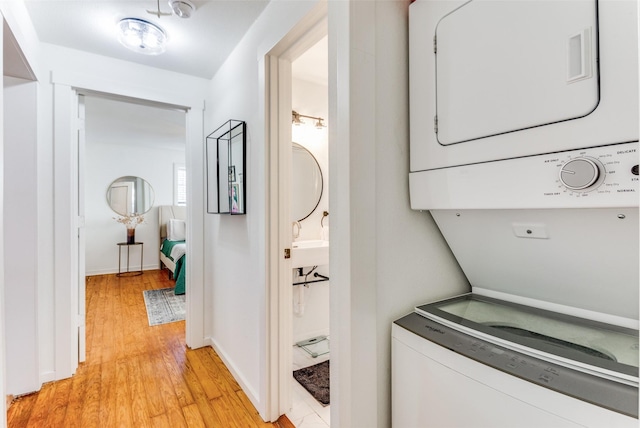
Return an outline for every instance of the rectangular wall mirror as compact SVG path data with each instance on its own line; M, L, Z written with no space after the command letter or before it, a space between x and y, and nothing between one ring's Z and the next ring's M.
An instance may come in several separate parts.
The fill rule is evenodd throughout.
M230 120L206 137L207 177L207 213L218 214L246 214L245 181L245 168L246 122L237 120Z

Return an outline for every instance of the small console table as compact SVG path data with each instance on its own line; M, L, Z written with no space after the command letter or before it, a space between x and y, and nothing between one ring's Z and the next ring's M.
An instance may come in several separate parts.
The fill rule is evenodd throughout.
M116 274L117 277L126 276L137 276L143 274L142 268L143 264L143 242L135 242L130 244L125 242L116 244L118 245L118 258L119 256L118 265L118 274ZM133 246L137 246L140 245L140 270L136 271L130 271L129 257L130 247ZM127 258L126 271L122 272L121 269L121 260L122 258L121 253L124 246L127 250Z

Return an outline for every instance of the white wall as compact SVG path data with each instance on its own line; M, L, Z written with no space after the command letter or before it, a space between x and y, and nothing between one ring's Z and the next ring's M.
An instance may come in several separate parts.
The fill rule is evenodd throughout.
M0 278L0 397L7 397L6 371L6 339L5 316L5 285L4 278ZM0 189L4 188L4 115L0 115ZM0 417L0 428L5 428L7 424L6 415L6 400L0 400L0 414L5 415L4 417ZM0 270L4 272L4 233L3 228L0 231L0 241L3 245L0 245ZM4 224L4 191L0 191L0 224ZM0 44L3 55L0 55L0 63L4 71L4 31L0 36ZM4 87L0 91L0 104L4 106Z
M25 290L14 289L6 296L4 274L0 280L0 332L2 336L0 363L0 397L3 397L0 407L0 414L6 415L5 396L15 391L17 373L10 373L6 370L25 370L25 382L18 384L18 389L29 390L35 385L39 385L38 372L39 356L36 352L38 344L37 325L35 315L38 303L33 294L37 293L35 284L30 281L39 269L31 265L31 275L27 275ZM26 9L22 3L14 2L3 2L0 6L1 13L5 20L4 27L9 30L20 46L12 46L14 51L20 50L22 64L18 68L31 67L37 76L39 71L37 67L38 56L35 47L37 38L32 28L20 28L26 20ZM22 117L31 128L25 137L29 151L33 157L35 141L28 138L33 138L36 127L35 108L37 84L32 84L25 94L32 104L9 119L13 120L28 111L29 118ZM27 311L19 316L25 323L24 329L19 327L15 333L31 335L18 340L18 349L15 348L17 337L6 328L5 320L9 315L8 309L14 307ZM0 117L0 138L4 139L0 152L8 153L6 132L13 134L20 123L6 124L3 113ZM6 272L5 249L8 240L3 227L0 233L0 271ZM10 216L5 216L7 207L6 190L2 190L0 224L4 224L7 218L15 216L15 212ZM27 216L30 228L37 230L40 213L37 209ZM5 188L3 164L9 159L0 153L0 178L4 182L0 188ZM32 262L40 253L40 247L31 247L31 254L27 257L26 264ZM21 345L25 345L26 356L24 366L15 360L21 356ZM34 174L33 163L37 162L36 158L27 160L28 168ZM16 161L19 155L14 144L11 157ZM0 97L0 103L6 108L3 87ZM0 427L6 426L6 417L1 417ZM24 184L28 187L34 182L30 181ZM29 191L34 192L36 187L30 187ZM4 71L6 65L0 60ZM16 56L8 55L16 61ZM11 314L15 316L15 310L11 310ZM14 70L15 63L9 66ZM7 100L11 102L11 94ZM32 370L36 370L35 378ZM2 58L7 57L6 52ZM7 335L13 336L11 340ZM0 42L4 37L0 36ZM25 343L19 343L21 339ZM0 46L4 46L4 41Z
M205 297L212 307L206 315L206 332L212 344L226 363L260 413L265 415L267 406L266 321L266 253L266 231L265 184L266 178L265 123L264 110L259 101L264 93L264 70L260 69L260 55L264 55L315 5L316 1L271 1L212 80L211 98L216 100L207 113L210 125L208 133L231 118L247 121L247 159L246 172L247 212L246 216L210 215L205 216L205 276L209 292Z
M411 311L416 304L468 291L468 284L429 213L410 211L408 183L409 160L408 111L408 2L380 0L329 2L330 144L331 268L331 423L332 427L367 428L390 426L391 322Z
M308 287L296 286L293 291L294 306L293 329L293 343L318 336L330 334L329 321L330 282L310 283ZM312 239L322 239L321 222L323 211L329 211L329 177L328 128L316 129L312 120L305 118L305 123L301 125L292 127L292 140L301 145L311 152L319 163L323 176L323 193L317 208L310 216L301 222L302 227L300 231L299 240ZM292 82L292 107L297 113L328 119L328 86L294 78ZM317 272L325 276L329 276L329 266L318 266ZM296 311L296 305L300 300L299 292L303 292L304 309ZM294 269L293 282L303 281L304 277L298 278ZM323 221L324 226L329 226L331 215ZM304 267L304 273L308 272L311 267ZM318 67L326 67L327 63L318 65ZM295 205L296 201L292 199L290 204ZM310 280L318 279L309 277Z
M185 150L153 148L138 141L123 141L120 145L100 143L100 136L87 134L85 187L86 245L86 275L113 273L118 272L118 248L117 243L126 241L126 227L113 219L117 216L106 203L106 190L114 179L127 175L138 176L149 182L155 193L153 208L144 216L145 222L136 227L136 242L144 242L143 269L159 269L159 246L158 205L173 205L173 163L185 164ZM139 248L131 247L131 270L137 270L140 262ZM87 121L91 121L91 111L87 111ZM126 261L123 248L122 270Z
M6 341L7 393L17 395L35 391L40 388L39 375L37 318L37 176L38 178L36 151L37 146L36 83L19 79L4 77L4 204L4 242L5 266L4 271L5 297L8 304L5 311Z
M5 306L5 285L4 278L0 278L0 397L7 397L6 366L6 334L5 319L6 315ZM4 115L0 115L0 176L0 189L4 188ZM0 405L0 414L5 415L4 417L0 417L0 428L5 428L7 424L6 411L7 411L6 400L1 400ZM3 242L0 246L0 270L4 271L4 233L3 228L0 231L0 242ZM0 194L0 224L4 224L4 190ZM4 31L0 38L0 44L3 55L0 56L0 63L4 70ZM4 105L4 88L0 90L0 104Z

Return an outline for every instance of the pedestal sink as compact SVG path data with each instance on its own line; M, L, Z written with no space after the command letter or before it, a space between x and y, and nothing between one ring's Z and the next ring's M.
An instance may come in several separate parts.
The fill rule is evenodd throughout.
M291 255L292 267L293 268L325 265L329 263L329 241L319 240L307 240L303 241L296 241L292 243Z

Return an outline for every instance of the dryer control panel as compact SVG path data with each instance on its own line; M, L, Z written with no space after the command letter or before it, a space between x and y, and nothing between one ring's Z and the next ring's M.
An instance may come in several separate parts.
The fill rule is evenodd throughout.
M596 159L585 157L571 159L562 165L560 172L560 182L567 188L573 190L586 190L597 185L604 177L604 166Z
M498 161L479 163L435 170L410 173L411 202L413 209L492 209L637 207L640 196L639 183L639 151L638 142L633 142Z
M558 178L556 182L561 191L572 196L579 196L591 192L604 195L615 193L636 193L638 188L638 153L636 148L621 148L616 145L583 150L576 152L565 153L555 158L545 162L555 162L558 169Z

